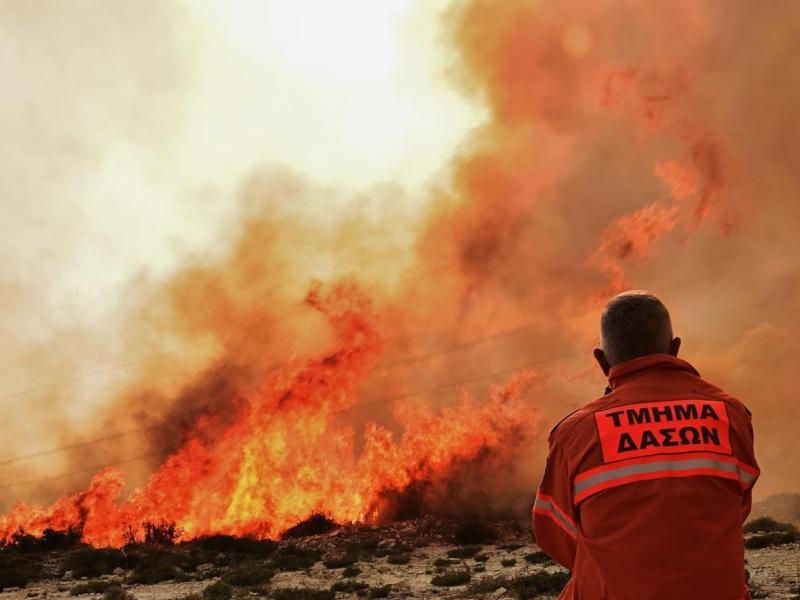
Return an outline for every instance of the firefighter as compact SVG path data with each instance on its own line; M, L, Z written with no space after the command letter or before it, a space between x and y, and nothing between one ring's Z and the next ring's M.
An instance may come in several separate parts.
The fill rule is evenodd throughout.
M533 524L537 545L573 574L559 598L569 600L742 600L750 598L745 581L742 525L751 509L751 490L760 473L754 456L751 414L741 401L702 379L693 366L677 357L681 339L673 336L670 314L659 299L647 292L629 291L610 299L601 318L601 347L593 353L609 382L605 395L564 418L551 432L545 472L533 506Z

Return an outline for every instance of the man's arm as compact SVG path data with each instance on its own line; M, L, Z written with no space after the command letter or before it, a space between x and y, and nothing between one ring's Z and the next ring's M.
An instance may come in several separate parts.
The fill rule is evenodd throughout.
M573 496L570 471L560 445L554 442L553 434L544 475L532 511L534 532L537 545L552 558L567 568L571 570L574 564L578 527L572 496Z
M745 522L751 511L752 503L752 489L760 473L754 452L754 435L751 416L749 411L745 408L745 426L743 430L741 449L737 457L739 464L739 475L744 489L742 499L742 522Z

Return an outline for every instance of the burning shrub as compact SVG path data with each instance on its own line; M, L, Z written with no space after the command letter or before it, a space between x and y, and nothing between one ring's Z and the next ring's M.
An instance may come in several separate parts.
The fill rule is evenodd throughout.
M20 530L13 535L11 541L5 546L24 554L42 552L46 552L63 549L80 544L81 533L80 529L73 529L65 531L58 531L47 527L43 532L41 536L34 536Z
M233 588L229 585L221 581L219 581L206 587L203 591L203 596L204 600L230 600L233 593Z
M110 573L116 568L130 566L130 560L123 553L118 550L109 548L104 549L86 548L81 548L68 556L63 566L63 571L72 571L75 578L88 577L96 577Z
M11 540L7 545L15 548L19 553L29 553L38 551L39 538L27 533L20 529L18 532L14 533Z
M160 523L146 522L143 523L144 535L144 543L149 545L168 546L172 546L183 534L182 530L173 522L164 522Z
M482 547L478 545L473 545L471 546L465 546L458 548L453 549L447 552L448 557L453 558L469 558L474 556L478 554L482 549Z
M141 529L129 524L125 527L122 536L126 546L146 545L161 546L172 546L181 539L184 533L182 529L177 526L175 522L157 522L146 521L141 524ZM142 531L142 537L139 536Z
M449 587L461 585L468 583L471 579L471 575L468 569L458 570L447 571L432 578L431 582L434 586L443 587Z
M335 596L335 592L326 590L321 590L305 588L286 588L273 592L273 598L276 600L334 600Z
M307 519L288 529L281 535L282 539L290 539L299 538L323 534L331 531L337 527L336 523L321 513L313 515Z
M463 545L469 545L490 543L496 540L496 535L492 529L484 522L477 520L471 520L460 523L456 528L454 536L457 543Z

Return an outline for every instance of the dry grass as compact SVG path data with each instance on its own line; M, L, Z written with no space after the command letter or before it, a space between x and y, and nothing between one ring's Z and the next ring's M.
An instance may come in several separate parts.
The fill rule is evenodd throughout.
M432 585L440 587L449 587L461 585L468 583L471 578L471 574L469 570L465 569L463 570L455 570L447 571L433 577L431 581Z

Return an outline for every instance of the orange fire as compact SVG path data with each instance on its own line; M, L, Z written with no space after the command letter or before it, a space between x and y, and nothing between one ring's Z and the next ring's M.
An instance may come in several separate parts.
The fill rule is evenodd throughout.
M124 483L122 474L109 468L95 475L87 491L62 498L46 510L19 504L0 520L0 538L8 543L19 529L38 536L46 529L82 531L83 541L98 546L121 546L131 536L142 539L144 523L176 523L186 538L214 533L274 537L313 514L323 513L339 522L369 522L379 519L380 500L384 494L403 490L413 482L443 478L455 462L469 460L485 449L499 448L507 436L532 431L536 419L523 418L519 397L537 380L533 373L522 373L494 390L489 402L478 405L465 393L457 407L434 414L423 407L397 403L395 416L405 429L398 441L390 431L372 422L365 427L362 451L354 450L354 429L337 423L337 415L357 404L357 386L381 354L381 340L373 324L369 301L354 286L339 286L326 293L315 288L305 301L325 315L336 334L337 348L325 356L304 360L273 372L242 405L234 420L213 443L205 442L214 418L201 418L195 425L190 439L154 473L147 484L123 501L120 497Z

